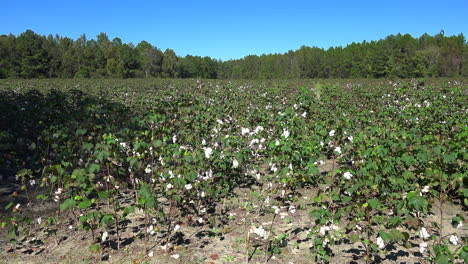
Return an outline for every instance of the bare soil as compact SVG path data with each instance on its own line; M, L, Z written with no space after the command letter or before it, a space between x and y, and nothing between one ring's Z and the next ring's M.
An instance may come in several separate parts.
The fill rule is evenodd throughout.
M171 231L169 237L167 226L155 223L156 233L150 235L146 254L144 242L144 215L139 210L133 213L122 223L121 248L117 250L116 236L113 228L100 228L94 241L101 245L101 250L93 252L89 247L93 240L89 231L80 230L74 216L70 213L60 217L55 231L43 226L36 225L30 236L22 238L15 244L9 242L6 230L1 229L0 246L0 263L55 263L59 264L94 263L204 263L208 264L231 263L316 263L311 250L314 246L313 239L308 237L309 231L316 225L310 215L313 205L313 199L320 190L328 186L304 187L294 194L285 194L289 199L281 206L279 214L275 216L273 210L260 210L264 203L261 193L265 191L266 183L244 188L238 188L234 190L235 195L219 203L207 207L207 211L198 215L188 215L178 214L172 222L172 227L178 224L182 227L176 232ZM373 263L426 263L417 248L421 241L416 230L409 230L411 246L407 248L400 245L389 246ZM332 256L329 263L365 263L363 257L365 253L363 245L345 240L342 244L328 246ZM459 230L449 224L453 216L462 213L466 218L467 214L459 205L444 203L442 219L443 227L443 236L450 234L457 234L461 241L466 240L467 234L466 224ZM269 255L267 249L270 242L248 231L253 227L262 225L268 231L274 219L273 230L275 234L286 234L286 238L281 246L282 254ZM25 198L10 195L18 191L19 185L12 183L0 184L0 200L1 210L10 201L26 204ZM56 215L58 204L46 203L23 209L23 214L36 218L40 215ZM430 232L437 232L429 227L431 222L440 223L440 204L434 203L432 212L425 217L425 224ZM334 160L328 160L319 170L325 175L338 166ZM270 204L280 205L281 193L271 193ZM123 192L120 199L124 205L130 201L132 193ZM102 233L107 230L110 237L101 243ZM296 210L292 212L290 206L294 206ZM3 216L5 211L0 211Z

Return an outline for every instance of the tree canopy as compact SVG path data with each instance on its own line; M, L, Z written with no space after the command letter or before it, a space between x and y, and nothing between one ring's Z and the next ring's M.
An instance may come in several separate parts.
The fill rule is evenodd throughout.
M131 43L123 43L120 38L109 39L106 33L101 33L94 39L88 40L84 34L75 40L57 35L40 36L31 30L27 30L19 35L0 35L0 78L137 78L148 77L181 78L259 79L282 78L375 78L397 77L399 78L468 76L468 46L464 35L445 36L443 31L433 36L425 34L416 39L408 34L389 35L382 40L350 44L345 47L331 47L327 49L315 47L303 46L299 49L282 54L249 55L241 59L222 61L206 57L188 55L184 57L178 56L172 49L161 50L144 40L135 46Z

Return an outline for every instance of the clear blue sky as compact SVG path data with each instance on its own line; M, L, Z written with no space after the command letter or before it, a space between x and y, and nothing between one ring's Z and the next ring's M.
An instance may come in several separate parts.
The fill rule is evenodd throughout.
M170 48L183 57L187 54L223 59L240 58L250 54L281 53L297 49L303 45L327 48L331 46L345 46L350 43L381 39L390 34L407 33L418 37L426 32L433 35L444 29L447 36L462 33L466 36L468 32L468 0L422 1L401 0L389 1L370 0L362 1L304 1L267 1L243 0L225 1L221 0L205 1L149 1L124 1L92 0L74 1L0 0L0 34L19 34L30 28L38 34L58 34L76 39L83 33L90 39L102 32L106 32L110 38L119 37L125 42L138 44L141 40L145 40L163 50Z

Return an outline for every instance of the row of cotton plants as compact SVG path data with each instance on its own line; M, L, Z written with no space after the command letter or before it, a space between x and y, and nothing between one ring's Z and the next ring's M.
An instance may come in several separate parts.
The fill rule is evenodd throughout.
M466 142L467 138L466 87L462 83L417 87L406 84L352 85L330 84L326 85L289 83L275 86L252 82L206 82L200 80L186 86L177 83L154 89L124 87L72 95L59 107L72 108L62 115L48 95L35 94L33 100L22 102L26 97L12 97L26 110L20 121L44 122L35 138L26 138L31 155L28 161L29 167L18 171L17 179L24 184L21 191L27 199L22 202L12 202L5 208L12 213L3 216L2 224L14 242L42 228L53 230L63 225L72 230L85 230L91 233L90 244L98 247L110 240L116 241L118 250L125 239L125 222L137 216L145 225L139 232L146 255L153 255L152 244L171 252L176 246L171 238L188 226L212 225L214 215L229 214L223 206L239 186L259 186L262 204L255 206L258 215L270 215L271 219L265 223L257 219L251 220L248 238L255 235L268 242L264 252L278 255L288 242L283 234L275 231L278 220L296 213L299 206L294 202L298 193L305 189L319 189L306 208L312 220L307 232L314 242L313 253L316 261L329 262L335 244L358 243L366 250L360 257L368 262L382 260L396 245L420 252L420 258L441 263L467 258L461 232L447 232L443 209L445 203L459 203L465 209L467 205L466 180ZM55 205L59 214L46 216L31 210L27 219L23 210L40 202ZM440 208L440 220L434 226L426 217L435 210L434 200ZM461 212L451 219L459 231L463 226L464 216ZM54 121L45 115L36 120L35 111L39 109L51 111ZM180 220L190 214L190 221Z

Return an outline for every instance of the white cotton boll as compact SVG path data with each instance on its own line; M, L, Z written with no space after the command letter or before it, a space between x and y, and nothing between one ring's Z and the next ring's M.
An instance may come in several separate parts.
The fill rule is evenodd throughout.
M212 148L208 147L209 148L204 148L205 156L208 160L211 156L213 152Z
M180 255L179 254L175 254L170 256L175 259L179 259L180 257Z
M203 199L204 198L206 194L205 193L203 190L200 195Z
M180 230L181 226L177 224L174 228L175 233L176 232Z
M327 238L325 238L322 243L323 247L324 247L329 243L329 239Z
M287 138L289 137L290 133L288 130L284 129L283 134L284 137Z
M289 212L293 214L297 211L296 210L295 206L291 205L288 209Z
M270 169L272 172L276 172L278 169L275 165L274 163Z
M238 168L239 164L237 160L234 158L232 163L232 167L235 169L236 168Z
M259 226L258 228L252 227L251 226L250 233L253 233L263 238L264 239L268 239L269 235L269 232L264 229L263 226Z
M354 138L353 136L348 136L348 140L351 142L353 142Z
M249 134L250 133L250 129L248 128L241 128L241 135Z
M106 231L104 232L103 233L101 239L102 242L106 241L108 237L108 233Z
M461 222L457 224L456 228L459 229L462 227L463 227L463 222Z
M328 230L329 232L330 228L327 226L321 226L319 230L319 235L321 236L325 236Z
M340 154L342 153L341 149L342 148L338 146L336 147L335 147L334 151Z
M275 210L274 213L277 214L281 211L280 210L277 206L275 206L270 207Z
M155 226L151 225L147 228L147 233L153 234L154 232L154 227Z
M166 188L167 186L167 190L169 190L173 188L173 186L170 182L169 184L167 184Z
M148 165L145 170L146 175L147 174L150 174L152 170L151 169L150 165Z
M276 138L275 145L275 146L279 146L280 145L280 141L277 139Z
M424 242L420 244L419 249L419 251L422 255L428 246L428 243L426 242Z
M343 175L345 179L349 180L354 176L349 172L345 172Z
M265 129L261 126L257 126L254 131L255 133L256 134L264 130Z
M253 139L252 141L251 139L250 146L251 146L255 144L258 144L259 142L259 140L257 139Z
M194 187L190 184L186 184L185 187L186 190L190 190Z
M204 139L202 139L202 145L206 145L206 140Z
M154 251L150 251L148 254L148 257L153 257L154 255Z
M377 244L380 250L381 249L385 248L384 240L379 236L377 239Z
M421 191L423 193L425 193L429 192L430 188L429 186L425 186Z
M362 227L358 225L355 226L356 228L357 229L360 231L362 231Z
M458 244L459 238L455 235L451 235L451 238L450 236L449 240L453 245L457 246Z
M425 227L422 227L419 233L420 237L424 239L424 240L430 238L430 234L427 231Z
M174 134L172 138L173 144L175 144L177 140L177 136L175 135Z
M335 136L336 131L335 130L331 130L329 133L330 138L331 137Z
M38 220L37 221L38 225L41 225L42 221L42 218L40 217L36 219Z

